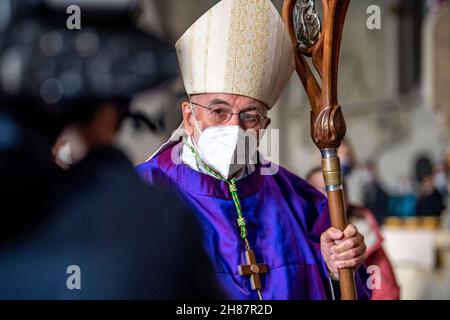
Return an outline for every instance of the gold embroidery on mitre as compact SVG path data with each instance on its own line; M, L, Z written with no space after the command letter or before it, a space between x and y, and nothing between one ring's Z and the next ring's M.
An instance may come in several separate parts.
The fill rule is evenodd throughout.
M264 87L265 68L267 63L266 57L268 46L269 36L270 8L270 2L258 0L235 0L232 8L229 39L229 45L227 55L227 68L225 78L226 91L254 98L260 100L265 100Z
M194 80L195 82L194 71L193 67L194 65L194 59L193 55L194 43L194 37L196 25L193 25L190 30L189 33L189 37L188 54L188 58L187 60L189 64L189 82L191 87L195 87Z
M281 88L282 90L283 83L280 78L283 74L282 70L281 69L283 65L282 62L283 55L283 51L282 50L278 50L278 58L274 60L277 61L277 64L273 63L272 66L273 70L272 71L273 74L276 74L276 77L271 77L271 83L269 88L270 88L276 92L278 92ZM285 44L285 37L278 37L277 39L276 48L283 48Z
M207 29L206 38L205 52L204 63L204 67L203 65L204 70L204 74L203 78L204 82L204 87L207 87L208 79L208 75L209 47L210 43L211 25L212 16L212 12L211 9L208 13L207 20L207 26L206 31Z

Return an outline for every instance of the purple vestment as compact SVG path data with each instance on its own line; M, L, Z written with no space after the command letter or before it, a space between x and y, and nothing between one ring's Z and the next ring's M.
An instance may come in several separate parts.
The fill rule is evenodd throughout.
M275 175L260 175L262 166L257 166L256 171L237 182L238 192L247 226L250 245L255 252L258 263L266 263L269 268L268 274L261 277L263 287L262 294L264 300L327 299L331 298L330 283L324 262L320 253L320 236L330 225L327 202L325 197L303 180L281 167ZM180 194L196 215L204 232L204 245L221 284L230 299L258 299L257 293L251 290L249 278L238 275L238 265L246 263L244 243L240 237L235 206L229 192L227 184L210 176L193 170L178 159L172 162L172 155L178 155L183 143L179 143L164 150L150 160L137 167L138 172L148 183L166 187ZM359 298L368 298L370 294L365 284L365 268L361 267L356 276L356 280Z

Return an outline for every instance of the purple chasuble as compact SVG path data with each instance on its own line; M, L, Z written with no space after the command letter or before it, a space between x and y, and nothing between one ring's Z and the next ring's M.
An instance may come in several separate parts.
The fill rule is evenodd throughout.
M261 293L264 300L331 299L330 281L320 251L320 236L330 225L327 200L322 194L300 178L281 167L275 175L261 175L261 169L271 165L258 166L255 172L237 182L238 194L242 207L243 215L247 222L248 240L255 253L257 263L266 263L270 271L265 275L261 275L262 289ZM139 173L149 184L166 187L179 194L197 216L204 233L204 246L223 289L230 299L258 299L257 291L251 290L249 278L238 274L238 266L246 263L244 242L240 237L235 206L226 183L210 176L193 170L182 162L179 157L182 142L167 148L150 160L136 167ZM359 299L367 299L371 294L365 285L366 271L362 266L355 275Z

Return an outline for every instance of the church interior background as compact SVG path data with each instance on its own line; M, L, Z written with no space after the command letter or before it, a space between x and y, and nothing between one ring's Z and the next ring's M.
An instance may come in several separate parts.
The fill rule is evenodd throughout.
M380 220L385 249L394 267L402 299L450 299L450 226L448 198L448 167L450 163L450 11L447 1L373 0L358 0L351 3L344 31L341 57L339 95L348 127L347 139L354 148L354 168L349 177L349 186L355 182L356 194L349 194L351 201L364 203L365 199L360 193L368 176L376 176L377 183L389 197L388 212L376 213L383 216ZM280 129L279 163L303 177L319 163L319 155L309 136L309 108L305 92L301 90L298 77L293 76L278 105L271 112L272 128ZM119 142L127 151L135 163L145 161L170 135L180 122L179 103L184 97L182 84L180 79L168 88L149 92L135 99L134 108L148 114L153 120L164 120L164 127L158 134L136 133L129 124L122 131ZM173 42L205 11L217 2L213 0L167 0L163 1L143 1L139 25ZM418 218L414 209L420 187L416 177L418 158L428 158L433 166L433 182L447 200L447 208L439 218ZM369 15L366 10L372 5L381 7L381 29L370 30L366 25ZM274 4L281 10L282 0L274 0ZM428 212L418 212L419 215L427 216Z

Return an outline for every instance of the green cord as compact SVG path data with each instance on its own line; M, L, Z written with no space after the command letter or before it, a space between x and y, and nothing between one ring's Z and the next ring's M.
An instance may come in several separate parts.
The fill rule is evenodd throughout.
M197 163L201 165L203 169L218 179L227 183L229 188L229 190L236 208L237 214L238 215L237 222L238 226L240 229L240 236L244 241L246 245L246 249L250 251L250 246L247 237L247 230L246 221L243 215L241 206L240 201L238 197L237 191L236 178L234 177L228 180L207 165L200 157L197 152L185 137L183 140L185 145L188 147L195 156ZM260 300L263 300L260 290L257 290L258 296Z
M243 240L247 240L247 228L245 219L243 216L241 205L238 196L237 191L236 178L234 177L228 180L214 170L209 167L200 157L195 149L189 143L185 137L184 139L184 143L191 151L195 156L196 160L202 167L206 171L218 179L227 183L229 188L229 190L236 208L237 214L238 216L237 223L240 229L240 235ZM247 242L246 241L247 247L249 247Z

